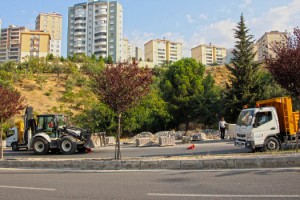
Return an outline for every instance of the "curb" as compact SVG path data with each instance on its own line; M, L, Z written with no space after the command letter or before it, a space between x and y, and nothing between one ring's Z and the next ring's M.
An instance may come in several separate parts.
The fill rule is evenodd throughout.
M97 170L156 170L164 169L181 170L197 170L220 169L233 169L266 168L300 167L300 155L288 155L290 156L274 157L268 157L238 158L211 159L195 160L103 160L91 159L69 160L4 160L0 161L0 168L21 168L52 169Z

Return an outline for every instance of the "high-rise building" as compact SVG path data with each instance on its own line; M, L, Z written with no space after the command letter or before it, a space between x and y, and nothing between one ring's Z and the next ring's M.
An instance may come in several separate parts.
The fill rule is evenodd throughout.
M0 30L1 30L2 24L2 20L0 18ZM1 31L0 32L0 39L1 37Z
M253 50L254 51L258 52L257 53L255 60L258 61L263 61L267 55L274 56L274 52L271 50L272 46L273 43L278 42L286 42L286 32L272 31L271 32L267 32L259 39L257 41Z
M163 39L165 40L155 39L157 40L152 40L147 43L144 45L145 55L145 61L152 62L156 65L161 65L165 63L166 61L170 61L174 62L180 60L182 57L182 43L173 42Z
M3 28L1 29L0 48L0 62L9 61L9 60L16 61L20 61L21 52L20 51L21 47L20 49L21 32L26 31L28 31L28 29L24 27L19 27L12 25L11 25L7 28Z
M135 54L136 60L141 61L145 60L144 59L144 56L143 49L138 47L136 47L135 52Z
M203 44L191 49L192 53L192 58L193 58L198 62L200 62L205 65L221 65L226 63L226 48Z
M25 32L21 32L21 41L20 39L21 44L20 45L21 49L20 51L21 55L20 60L21 62L25 60L29 57L46 57L49 53L51 40L50 42L50 33L43 31L23 31Z
M133 60L133 59L137 61L141 59L143 60L143 50L135 45L129 42L130 41L126 38L123 38L122 53L122 61L129 61Z
M123 55L122 56L123 38L123 10L122 6L119 2L115 1L89 0L88 2L76 4L72 7L69 8L68 19L68 57L76 53L77 54L84 53L89 56L95 55L97 57L101 56L103 57L112 56L114 62L118 62L122 61Z
M51 53L55 56L61 56L62 36L62 15L57 13L41 13L37 16L36 21L36 30L42 30L50 33L51 37L50 44L50 53Z

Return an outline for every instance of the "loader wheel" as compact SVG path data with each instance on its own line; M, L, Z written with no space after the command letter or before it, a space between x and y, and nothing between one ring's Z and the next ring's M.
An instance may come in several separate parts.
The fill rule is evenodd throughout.
M67 155L69 155L75 153L77 149L77 144L74 138L70 136L66 136L62 138L60 144L60 149L62 153L62 154Z
M279 141L275 138L273 137L269 137L271 138L267 138L264 144L264 148L263 146L264 151L270 152L271 151L278 151L280 149L280 145Z
M35 154L42 155L47 154L49 150L49 146L50 146L48 141L43 138L39 137L37 138L35 138L33 142L33 149L35 153Z
M12 150L15 151L19 151L19 150L18 146L16 142L15 142L11 144Z

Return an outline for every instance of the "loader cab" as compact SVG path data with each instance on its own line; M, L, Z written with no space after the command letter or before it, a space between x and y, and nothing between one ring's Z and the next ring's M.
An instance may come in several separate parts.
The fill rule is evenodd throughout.
M62 129L65 125L66 127L66 120L64 116L65 115L38 115L37 118L37 122L36 133L47 133L50 137L51 138L58 138L60 135L60 129Z

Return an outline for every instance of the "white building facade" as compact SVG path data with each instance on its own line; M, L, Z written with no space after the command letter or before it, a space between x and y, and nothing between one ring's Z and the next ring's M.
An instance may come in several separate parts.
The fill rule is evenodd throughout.
M74 54L79 54L83 53L88 56L92 56L93 54L97 57L101 56L103 57L112 56L114 62L122 62L123 28L123 9L121 4L115 1L90 0L86 3L82 3L76 4L72 7L69 8L68 19L68 56L72 56Z

